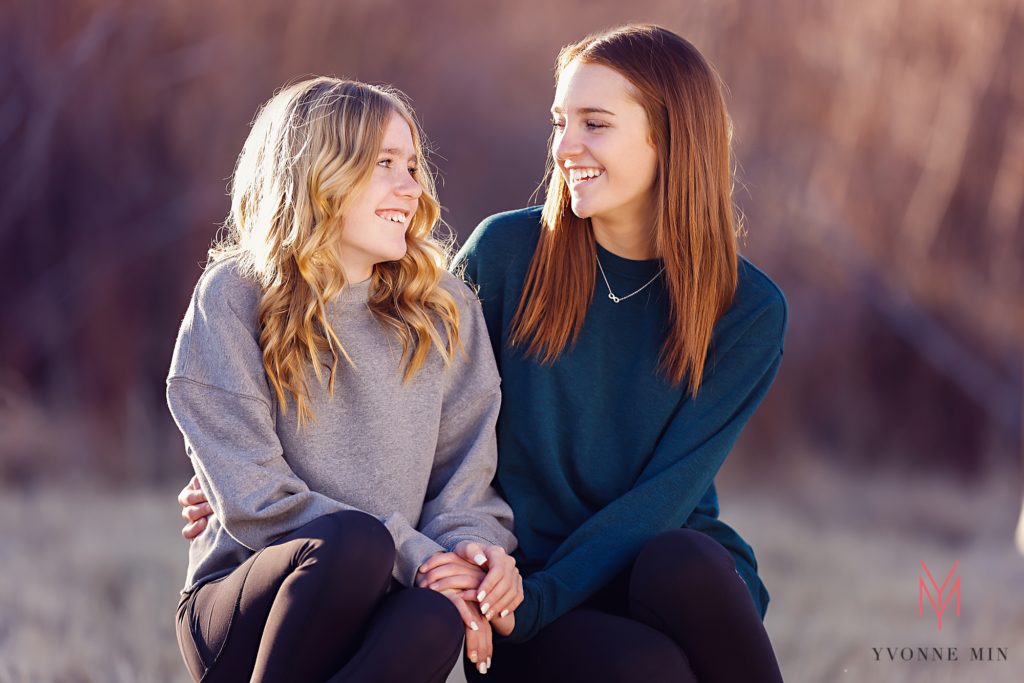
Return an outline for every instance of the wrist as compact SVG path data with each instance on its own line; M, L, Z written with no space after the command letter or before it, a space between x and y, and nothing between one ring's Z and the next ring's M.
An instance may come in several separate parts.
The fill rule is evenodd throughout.
M516 623L514 612L511 612L504 617L496 617L490 620L493 629L501 636L509 636L514 631Z

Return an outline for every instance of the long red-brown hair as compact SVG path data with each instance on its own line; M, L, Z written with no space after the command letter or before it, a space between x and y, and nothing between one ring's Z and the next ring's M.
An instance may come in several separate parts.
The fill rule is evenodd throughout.
M654 246L664 266L663 280L670 300L668 332L661 354L661 369L675 386L688 377L687 390L695 396L700 386L714 324L734 300L737 280L737 235L732 196L731 122L726 109L722 81L713 66L685 39L659 26L631 24L594 35L562 48L556 63L556 80L575 61L612 67L632 84L634 97L646 110L652 142L657 151L657 209L654 218ZM570 342L576 342L592 299L596 274L596 246L589 219L582 219L571 213L569 189L555 162L549 147L547 193L542 215L542 232L526 277L523 294L512 321L510 341L513 346L525 345L527 354L537 356L545 363L553 362Z

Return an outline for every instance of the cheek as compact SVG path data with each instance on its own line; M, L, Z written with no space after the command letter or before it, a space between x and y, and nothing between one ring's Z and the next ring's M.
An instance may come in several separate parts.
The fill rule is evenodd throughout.
M367 221L365 218L361 219L354 214L350 218L346 219L343 225L340 237L341 246L351 248L360 247L366 242L367 230L366 225Z
M657 160L655 152L649 143L645 144L639 139L630 136L611 140L602 140L589 147L596 161L606 170L611 188L632 194L639 189L649 187L655 177Z
M632 154L626 154L619 158L624 159L619 165L616 179L622 187L628 187L631 194L648 191L654 186L657 175L657 157L653 149L644 148L643 153L637 153L635 146Z

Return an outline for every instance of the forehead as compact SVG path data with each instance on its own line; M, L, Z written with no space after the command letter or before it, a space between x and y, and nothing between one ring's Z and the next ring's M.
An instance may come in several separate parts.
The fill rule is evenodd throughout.
M392 112L386 126L382 142L382 148L392 150L412 156L416 153L411 129L405 118L397 112Z
M615 111L630 105L639 106L632 95L632 86L628 80L614 69L600 64L583 63L576 59L561 74L557 83L553 107L565 111L578 108L597 107Z

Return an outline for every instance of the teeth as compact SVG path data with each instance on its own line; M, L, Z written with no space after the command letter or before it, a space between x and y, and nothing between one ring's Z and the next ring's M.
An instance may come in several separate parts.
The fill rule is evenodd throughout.
M569 170L570 180L571 183L575 183L592 178L598 177L603 174L603 171L596 169L574 169Z
M387 211L378 213L378 216L385 220L392 222L399 223L405 223L406 219L405 215L400 212L394 211Z

